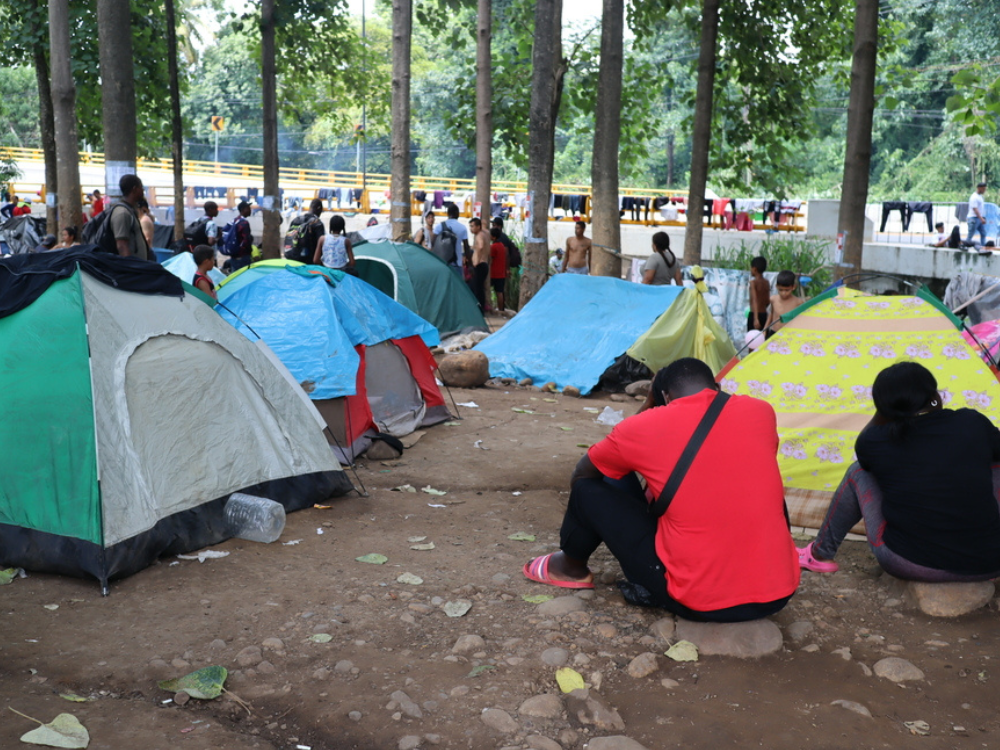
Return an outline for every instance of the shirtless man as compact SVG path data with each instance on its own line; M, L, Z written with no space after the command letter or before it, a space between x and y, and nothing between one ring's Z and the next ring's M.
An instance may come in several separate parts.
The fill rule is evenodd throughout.
M473 235L472 252L472 278L469 283L471 289L482 311L486 311L486 285L489 274L490 248L490 234L483 231L481 220L477 218L472 218L469 223L469 231Z
M764 329L768 318L767 310L770 300L770 284L763 276L767 266L767 260L760 255L751 260L751 278L749 286L750 310L747 326L748 331Z
M576 221L575 236L567 239L565 253L562 266L562 272L574 274L588 275L591 257L592 241L584 235L586 223L582 221Z
M151 211L147 199L141 198L137 205L137 211L142 232L146 240L148 246L152 249L155 230L155 222L151 215Z
M768 330L767 338L783 326L780 320L781 316L796 308L806 300L793 296L797 281L795 273L785 270L779 273L774 283L779 293L770 297L770 314L767 321Z

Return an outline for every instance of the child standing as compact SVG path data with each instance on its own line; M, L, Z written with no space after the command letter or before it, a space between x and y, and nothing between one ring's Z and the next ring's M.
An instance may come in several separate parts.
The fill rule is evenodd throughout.
M770 296L770 284L763 276L767 266L767 260L762 256L757 256L751 260L751 277L749 289L750 312L748 316L747 329L748 331L765 329L768 316L767 310Z
M507 272L507 249L500 239L501 229L494 225L490 230L492 242L490 246L490 275L491 285L496 297L499 312L505 312L505 287Z
M783 326L780 320L783 315L794 309L804 302L803 298L793 296L797 282L796 273L784 269L777 276L775 283L778 293L770 297L770 314L767 321L768 331L768 337L778 330Z
M199 290L209 295L214 299L218 299L214 288L214 284L207 273L215 266L215 251L213 247L206 245L199 245L194 248L193 254L197 269L193 279L192 284Z

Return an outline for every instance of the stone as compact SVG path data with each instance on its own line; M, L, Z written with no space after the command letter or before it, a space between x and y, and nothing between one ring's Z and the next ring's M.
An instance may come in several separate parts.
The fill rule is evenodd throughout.
M529 386L533 385L533 381L531 377L527 377L522 379L518 382L518 385L523 386Z
M819 644L812 643L802 647L801 651L808 653L814 653L820 650Z
M735 623L698 623L678 618L676 626L676 635L678 639L690 641L696 645L700 654L704 656L712 655L729 656L739 658L757 658L777 652L782 648L783 642L781 631L775 623L766 619Z
M570 612L581 611L585 609L586 605L584 601L575 596L563 596L541 603L537 608L537 613L542 616L556 616L569 614Z
M846 700L835 700L829 705L837 706L872 719L872 715L869 709L864 705L854 701Z
M605 701L603 697L598 694L596 690L578 689L565 696L567 712L581 724L591 726L600 731L621 731L625 729L624 722L618 712Z
M187 660L180 658L176 658L171 661L171 666L177 669L184 669L189 668L190 664Z
M897 683L906 681L923 680L925 676L923 672L910 662L899 657L887 657L875 663L873 667L875 675L892 681Z
M788 626L786 630L787 635L792 642L798 643L804 640L815 628L814 623L810 621L797 621Z
M542 652L541 657L542 662L548 666L555 667L560 667L566 664L569 658L569 652L564 648L553 647Z
M578 398L582 395L580 389L572 385L568 385L563 388L562 392L565 396Z
M235 659L236 663L241 667L252 667L260 663L263 659L262 653L260 648L256 646L248 646L236 654Z
M343 674L344 673L349 673L354 666L353 662L346 660L340 660L335 664L334 669L335 672Z
M612 393L609 398L613 402L624 402L633 400L628 396L621 393Z
M438 375L445 384L453 387L464 388L473 388L483 386L489 378L489 361L485 354L476 350L469 350L446 355L439 363Z
M935 617L957 617L974 611L987 605L995 594L995 584L991 581L961 583L957 582L939 583L909 582L908 590L922 613Z
M553 381L550 381L541 386L541 391L544 392L552 393L556 392L557 388L557 384Z
M359 722L362 718L362 713L356 710L352 710L347 714L349 719L355 722Z
M423 717L423 711L404 691L396 691L391 694L391 699L397 703L400 711L410 717L419 719Z
M415 750L420 747L421 741L421 737L416 735L408 735L401 738L398 743L398 750Z
M631 396L639 396L646 397L648 394L652 385L652 380L638 380L626 386L625 393Z
M328 679L331 673L330 669L324 667L317 669L313 672L312 677L317 680L324 680Z
M649 633L654 637L665 644L670 642L673 638L675 632L676 624L674 618L670 617L665 617L654 622L649 629Z
M680 683L676 680L669 678L665 678L661 680L661 684L664 688L669 689L674 689L680 686Z
M261 645L263 649L273 651L284 651L285 646L281 639L274 637L263 639Z
M183 706L187 704L190 700L190 695L184 691L180 691L173 696L173 702L179 706Z
M626 669L627 673L632 677L638 679L646 677L657 671L659 667L657 654L646 652L635 657L628 665Z
M598 737L591 740L587 746L588 750L648 750L645 746L625 736L617 735L619 736L612 736Z
M549 719L556 719L561 717L564 711L562 701L559 696L552 694L544 694L533 696L525 700L518 709L519 716L526 716Z
M532 735L526 738L526 743L531 750L562 750L562 746L557 742L541 735Z
M518 723L505 710L494 708L488 708L483 710L480 716L481 721L489 727L502 734L512 734L518 731L519 727Z
M220 651L226 649L226 642L221 639L215 639L209 644L208 648L213 651Z
M846 661L851 661L852 657L852 653L849 647L842 647L832 650L831 653L833 655L837 655Z
M274 664L270 662L265 660L260 662L256 667L257 671L261 674L274 674L277 670Z
M484 639L480 636L472 634L466 634L458 638L452 648L452 652L458 654L473 652L483 649L486 645Z

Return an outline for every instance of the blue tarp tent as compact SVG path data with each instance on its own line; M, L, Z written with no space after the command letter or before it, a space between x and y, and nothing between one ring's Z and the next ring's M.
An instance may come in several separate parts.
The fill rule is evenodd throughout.
M555 382L560 389L571 384L586 395L595 387L604 371L634 344L673 303L685 289L674 286L646 286L609 277L560 274L551 278L523 309L507 324L475 347L489 357L491 377L530 378L536 383Z

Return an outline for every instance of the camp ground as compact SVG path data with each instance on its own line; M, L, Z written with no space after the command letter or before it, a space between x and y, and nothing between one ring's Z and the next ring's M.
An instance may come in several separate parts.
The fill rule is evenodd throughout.
M0 545L5 563L33 570L96 577L107 591L108 580L132 574L164 555L196 550L228 538L221 516L227 496L239 490L272 498L295 511L352 489L306 404L262 350L246 340L178 279L155 264L83 250L18 256L0 263L0 388L5 402L0 428Z
M451 334L468 330L488 330L485 321L469 288L449 266L432 253L411 242L371 241L357 244L353 249L359 277L434 325L443 339Z
M559 389L572 385L585 394L591 392L614 362L625 354L654 371L681 357L698 356L717 372L736 353L725 331L714 321L700 292L693 288L670 286L646 286L608 277L560 274L551 278L514 319L475 347L490 359L490 376L518 379L531 378L537 385L553 381Z
M399 438L419 428L443 422L450 416L433 374L437 366L427 347L439 343L438 329L368 284L349 275L316 266L269 264L256 264L233 276L219 290L219 314L250 339L262 338L287 367L326 419L334 449L345 465L369 447L372 435L380 431Z
M916 361L931 370L937 380L945 408L974 408L1000 425L1000 383L972 346L962 336L958 321L936 297L924 290L913 296L868 296L841 287L824 293L782 318L785 324L760 350L725 368L718 377L724 391L766 399L776 410L780 445L778 458L793 526L818 528L844 472L854 459L853 446L858 434L875 413L870 388L879 371L902 358Z

